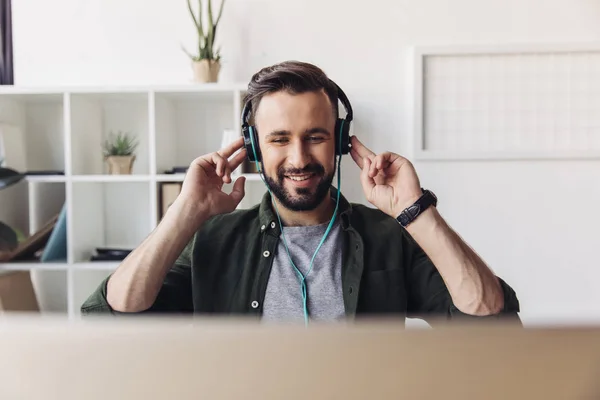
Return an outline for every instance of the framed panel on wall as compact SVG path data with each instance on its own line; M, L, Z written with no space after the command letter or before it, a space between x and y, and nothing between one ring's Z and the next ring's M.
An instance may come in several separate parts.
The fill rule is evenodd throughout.
M600 43L589 44L417 47L413 48L414 120L415 159L424 160L571 159L600 158Z

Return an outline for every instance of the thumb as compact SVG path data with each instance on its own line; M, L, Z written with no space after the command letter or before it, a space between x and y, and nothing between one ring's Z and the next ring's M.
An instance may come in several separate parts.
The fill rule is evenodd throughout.
M239 204L245 195L245 177L241 176L242 177L237 178L235 182L234 183L232 191L231 190L230 196L234 201L236 206Z

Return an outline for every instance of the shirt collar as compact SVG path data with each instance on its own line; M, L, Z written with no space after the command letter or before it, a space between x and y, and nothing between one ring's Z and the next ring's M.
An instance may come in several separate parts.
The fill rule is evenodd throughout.
M261 232L267 231L272 233L277 236L281 233L277 216L271 202L271 194L267 190L262 198L259 208L259 228ZM339 199L338 214L341 218L342 228L347 229L350 224L350 216L352 212L352 204L340 193ZM335 201L337 198L338 189L331 185L330 192L330 197Z

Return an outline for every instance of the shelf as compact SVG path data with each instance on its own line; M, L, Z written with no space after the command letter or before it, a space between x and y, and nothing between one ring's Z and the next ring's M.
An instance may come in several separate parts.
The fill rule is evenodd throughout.
M119 182L148 182L152 179L150 175L137 175L133 174L131 175L76 175L69 178L72 182L84 182L91 183L96 182L100 183Z
M156 182L181 182L185 179L185 174L160 174L156 176ZM249 173L245 174L232 175L233 180L238 176L244 176L247 181L262 181L260 175L256 173Z
M127 86L21 88L17 86L0 86L0 132L18 136L20 145L8 166L20 171L63 171L64 175L27 175L22 184L0 192L0 219L26 235L35 233L52 217L66 207L67 258L65 262L46 263L26 261L0 264L0 274L9 271L30 271L34 286L43 310L77 319L81 304L97 287L104 278L118 267L119 262L90 262L97 248L136 248L158 224L165 206L169 206L177 195L175 183L182 183L187 175L164 173L176 167L187 167L195 157L219 150L224 143L240 135L240 115L247 84L210 84ZM139 140L131 175L110 175L103 156L102 145L109 135L118 131L134 133ZM247 184L245 197L237 208L249 208L259 203L265 192L264 184ZM242 164L231 177L245 176L248 182L262 182L259 176ZM233 185L227 183L222 190L230 191Z
M8 95L30 99L39 96L47 97L52 95L60 98L64 93L81 94L95 93L97 94L132 93L161 92L179 92L183 93L190 92L194 93L199 92L229 92L246 90L247 84L239 82L230 83L228 82L204 83L194 83L185 84L136 85L106 85L98 86L94 85L80 86L54 86L33 87L5 86L0 86L0 96L8 96Z
M158 182L181 182L185 179L185 174L181 173L175 174L140 175L76 175L71 176L55 175L38 175L26 176L26 181L32 183L54 183L77 182L87 183L134 182L149 182L154 179ZM259 174L255 173L246 173L244 174L234 175L234 179L237 176L244 176L247 181L262 181Z
M0 263L0 274L5 271L64 271L68 270L81 271L114 271L119 266L120 262L83 262L77 263L55 262L32 262L26 261L22 262L18 261L16 262Z
M63 183L67 181L67 177L63 175L27 175L25 178L26 181L32 183Z
M149 150L149 93L142 92L112 93L100 92L98 93L79 93L70 95L70 110L71 166L73 175L93 174L98 175L106 174L108 170L102 151L104 142L120 132L128 133L134 136L139 144L135 151L136 158L133 165L133 174L147 175L150 171Z
M236 101L240 92L213 92L209 91L195 92L156 92L154 100L154 112L156 173L161 174L175 167L186 167L200 155L215 151L222 147L222 141L225 133L236 129L239 125L239 117L235 117L240 105Z
M74 182L72 192L72 222L71 259L75 262L88 262L98 248L135 248L150 232L153 226L151 218L151 193L149 184L142 182L126 182Z
M52 263L30 262L18 262L14 262L0 263L0 271L15 271L48 270L68 270L68 263Z
M64 98L63 94L49 94L27 95L14 93L0 96L0 134L7 136L8 143L11 147L6 150L6 160L7 166L19 171L32 170L56 170L65 171L65 149Z
M156 181L159 182L181 182L185 179L185 174L181 173L176 173L178 174L160 174L156 175Z

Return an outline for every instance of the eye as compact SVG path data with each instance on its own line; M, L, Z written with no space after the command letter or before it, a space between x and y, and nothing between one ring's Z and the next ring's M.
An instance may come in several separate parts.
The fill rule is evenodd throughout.
M309 135L308 140L313 142L318 141L322 141L323 139L323 137L321 136L310 136Z
M276 138L278 139L274 139L270 142L275 143L283 143L287 142L287 138Z

